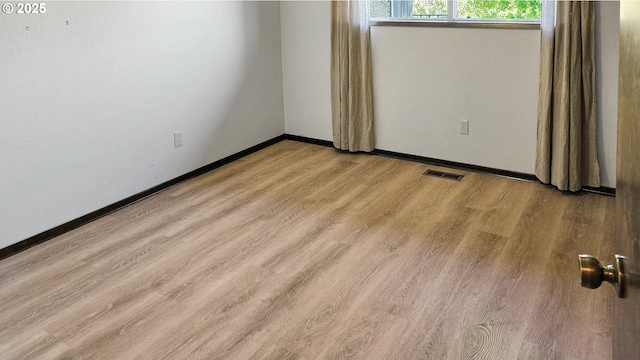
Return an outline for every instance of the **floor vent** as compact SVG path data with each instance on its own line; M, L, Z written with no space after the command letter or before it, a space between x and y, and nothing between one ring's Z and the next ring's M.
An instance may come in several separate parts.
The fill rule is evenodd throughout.
M429 169L422 174L425 175L443 178L452 180L459 181L465 176L461 175L447 172L438 171Z

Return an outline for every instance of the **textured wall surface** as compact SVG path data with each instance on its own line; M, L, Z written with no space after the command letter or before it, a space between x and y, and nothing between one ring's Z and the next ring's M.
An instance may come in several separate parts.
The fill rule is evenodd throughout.
M0 247L5 247L276 136L284 133L279 2L50 2L45 14L0 14L0 127L3 139L0 143ZM182 130L184 146L174 149L172 134Z
M516 29L438 28L408 28L379 26L372 29L374 103L377 148L459 162L533 174L535 162L539 52L540 30ZM469 136L458 133L460 119L469 120Z
M603 186L616 187L616 168L617 134L618 86L618 77L620 22L620 3L616 1L601 1L596 3L596 77L598 152L601 169L601 181Z
M282 46L284 93L286 128L288 134L304 136L332 141L330 73L330 3L326 1L306 1L302 2L292 1L283 1L281 7Z

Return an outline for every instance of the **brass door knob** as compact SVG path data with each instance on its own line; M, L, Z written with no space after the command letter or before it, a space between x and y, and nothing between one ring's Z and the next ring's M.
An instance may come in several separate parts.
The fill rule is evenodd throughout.
M580 282L581 286L591 289L595 289L599 287L603 281L607 281L613 285L616 291L617 296L621 298L625 297L625 285L626 281L624 273L624 256L616 254L614 263L603 267L595 257L585 254L579 254L580 278Z

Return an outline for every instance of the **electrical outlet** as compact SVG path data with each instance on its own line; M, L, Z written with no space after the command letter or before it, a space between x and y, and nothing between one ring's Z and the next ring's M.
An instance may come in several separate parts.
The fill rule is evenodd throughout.
M460 120L460 134L467 135L469 135L469 120Z
M180 147L183 145L182 132L180 131L176 132L174 132L174 148Z

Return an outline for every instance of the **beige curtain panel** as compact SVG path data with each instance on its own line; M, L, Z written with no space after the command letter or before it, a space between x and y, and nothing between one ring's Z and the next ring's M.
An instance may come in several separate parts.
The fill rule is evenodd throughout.
M333 141L336 148L353 152L374 150L374 142L370 43L369 32L369 14L368 1L332 1L331 38L331 89L333 132Z
M594 3L585 1L543 1L542 23L540 83L536 161L536 175L543 183L555 185L560 190L578 191L584 186L600 187L600 170L597 156L596 133L595 86L595 39L594 30L595 24Z

